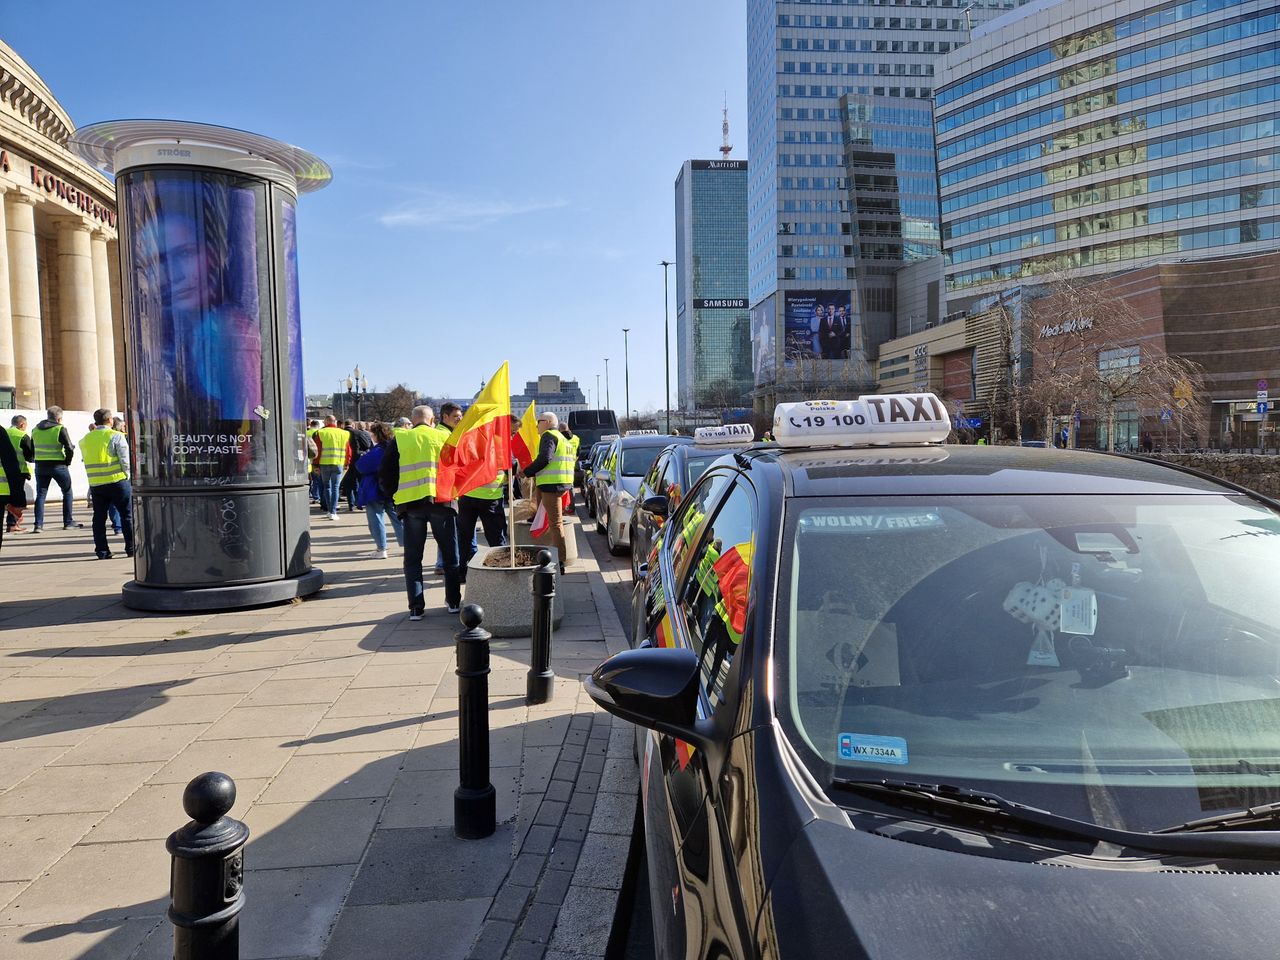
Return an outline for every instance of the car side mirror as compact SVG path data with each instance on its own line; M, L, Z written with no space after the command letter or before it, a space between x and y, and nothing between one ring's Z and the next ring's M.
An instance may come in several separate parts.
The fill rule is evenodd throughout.
M625 651L605 660L583 683L594 702L610 713L639 726L672 736L705 750L713 748L710 721L697 718L697 706L699 675L697 654L685 648L660 648L648 647Z
M668 497L661 495L655 495L646 498L642 504L643 510L661 518L666 518L668 509Z

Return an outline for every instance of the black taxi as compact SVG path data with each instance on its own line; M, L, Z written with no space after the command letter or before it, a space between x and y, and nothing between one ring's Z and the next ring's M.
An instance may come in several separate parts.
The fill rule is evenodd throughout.
M646 561L657 539L657 534L667 516L678 508L684 493L692 487L711 464L721 457L745 449L754 439L754 428L749 424L734 423L717 426L703 426L695 429L692 444L674 444L663 451L643 479L639 488L631 521L630 540L633 577L641 563Z
M1280 504L1195 472L1131 457L1057 450L944 445L950 418L930 393L781 405L774 419L774 443L714 463L673 512L635 586L638 647L606 660L584 683L598 705L642 728L641 787L657 955L664 958L1174 958L1275 956L1280 927L1273 910L1280 879Z

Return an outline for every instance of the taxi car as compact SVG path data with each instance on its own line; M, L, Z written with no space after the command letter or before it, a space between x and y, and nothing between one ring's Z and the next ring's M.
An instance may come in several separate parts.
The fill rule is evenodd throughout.
M596 531L605 535L610 554L620 554L628 549L631 516L636 502L635 497L641 482L663 449L672 444L692 444L692 438L658 434L653 431L631 431L613 442L597 473L596 500Z
M605 660L583 683L596 704L641 728L641 790L657 957L677 958L1164 958L1273 956L1278 931L1272 908L1280 891L1280 503L1189 470L1133 457L1017 447L947 446L948 413L932 394L906 394L780 405L774 420L775 444L755 447L712 465L672 514L636 585L639 647Z
M728 425L698 427L694 431L692 444L673 444L661 453L639 486L631 521L629 538L633 578L641 562L645 562L656 540L656 536L666 517L678 507L684 492L690 489L713 462L723 456L742 450L754 440L754 428L749 424L726 424Z
M595 495L595 473L611 442L607 440L602 440L592 445L583 461L581 488L584 502L587 508L589 517L594 517L596 512Z

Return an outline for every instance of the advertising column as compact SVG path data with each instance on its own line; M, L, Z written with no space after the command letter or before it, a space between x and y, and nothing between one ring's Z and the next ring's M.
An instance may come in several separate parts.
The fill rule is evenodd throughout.
M123 588L126 605L151 610L216 609L287 600L319 590L324 576L311 566L296 239L296 194L324 186L331 176L324 162L289 145L239 131L175 121L112 121L79 129L72 143L79 154L116 177L125 313L127 417L132 444L137 544L135 579Z

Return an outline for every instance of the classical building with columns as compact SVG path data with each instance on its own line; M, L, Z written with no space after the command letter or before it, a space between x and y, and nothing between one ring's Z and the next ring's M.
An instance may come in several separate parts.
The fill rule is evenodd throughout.
M68 151L67 142L75 130L69 117L37 75L8 45L0 41L0 248L0 409L41 410L52 404L68 410L89 411L101 406L119 409L124 399L123 347L114 184Z

